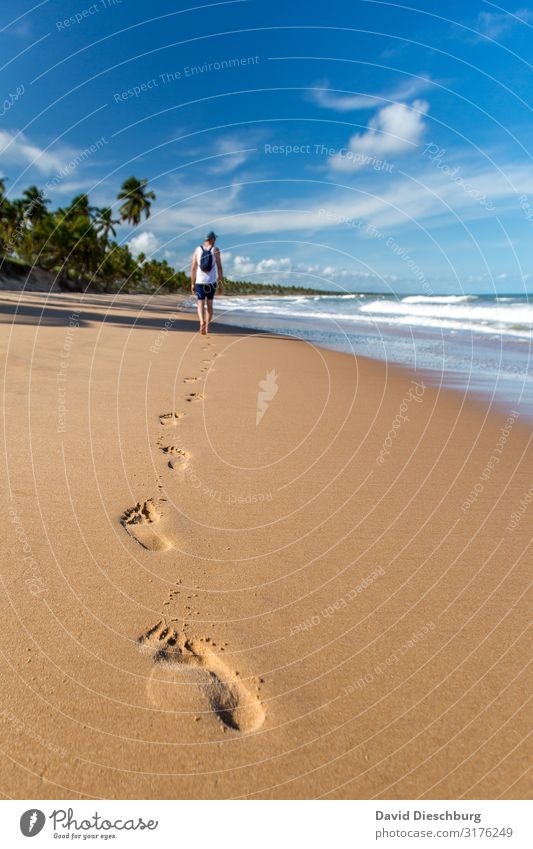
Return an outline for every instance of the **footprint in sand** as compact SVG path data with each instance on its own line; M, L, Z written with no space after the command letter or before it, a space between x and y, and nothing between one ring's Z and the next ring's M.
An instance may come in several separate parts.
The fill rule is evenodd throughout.
M192 376L188 377L185 377L183 381L185 384L197 382L200 378L196 376Z
M179 467L183 467L190 456L189 453L179 446L171 445L163 446L159 449L166 455L168 455L168 466L174 469Z
M186 414L179 412L169 412L171 413L160 414L159 419L161 425L166 426L175 426L179 420Z
M196 393L192 392L185 396L185 400L188 402L195 402L202 401L205 399L205 395L201 393Z
M121 518L121 523L127 532L142 546L151 551L164 551L172 548L172 543L152 526L158 523L161 519L162 515L154 503L153 499L149 499L143 502L140 502L128 510L124 512Z
M263 723L265 718L264 710L258 698L252 694L221 659L216 651L199 638L180 635L172 628L163 622L159 622L138 639L142 647L153 652L152 658L155 665L148 683L148 695L153 704L183 713L202 714L206 707L218 717L227 728L242 732L256 731Z

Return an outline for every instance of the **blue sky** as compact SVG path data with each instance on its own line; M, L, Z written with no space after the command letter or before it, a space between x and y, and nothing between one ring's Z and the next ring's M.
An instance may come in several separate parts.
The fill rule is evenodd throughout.
M8 98L0 109L0 168L12 197L33 183L43 186L54 204L65 204L74 194L87 190L96 205L113 204L121 182L132 174L148 180L157 197L151 218L135 230L121 226L119 238L182 269L207 228L217 230L228 276L260 282L289 282L342 291L445 292L521 292L533 290L533 171L530 157L533 23L533 7L476 2L423 2L400 4L370 0L334 0L306 5L248 0L210 4L131 0L3 1L0 11L2 84Z

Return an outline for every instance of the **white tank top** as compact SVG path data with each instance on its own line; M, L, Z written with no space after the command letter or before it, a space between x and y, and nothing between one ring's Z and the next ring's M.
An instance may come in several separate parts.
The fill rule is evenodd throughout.
M217 267L215 253L215 248L210 248L213 255L213 261L211 269L209 272L203 272L200 266L200 261L202 254L202 248L200 245L196 250L197 268L195 284L199 285L208 284L214 284L217 279Z

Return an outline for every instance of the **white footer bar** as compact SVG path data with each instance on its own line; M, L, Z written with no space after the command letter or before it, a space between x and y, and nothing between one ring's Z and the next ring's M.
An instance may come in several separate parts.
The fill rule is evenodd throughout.
M159 800L88 801L23 800L1 802L3 846L110 845L120 847L152 847L158 845L199 849L227 844L233 849L285 849L294 845L306 849L386 847L407 847L417 849L448 847L497 847L501 849L529 849L533 845L532 804L524 801L344 801L166 801ZM35 836L35 844L27 843Z

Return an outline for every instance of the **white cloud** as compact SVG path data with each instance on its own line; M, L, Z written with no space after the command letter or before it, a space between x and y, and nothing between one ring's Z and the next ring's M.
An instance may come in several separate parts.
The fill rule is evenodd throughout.
M479 13L476 27L479 33L491 39L497 39L519 22L529 22L533 20L533 13L525 8L521 8L512 13L496 13L485 11Z
M221 250L229 236L259 235L297 233L299 238L309 233L314 243L331 238L326 233L330 230L356 235L353 222L361 220L383 229L408 225L411 219L421 225L450 214L446 204L464 221L487 217L487 212L469 192L421 157L413 180L396 174L387 175L386 185L369 185L366 193L353 192L337 186L308 195L284 195L282 203L261 206L254 186L231 196L231 189L202 195L182 190L182 196L188 194L182 203L162 210L150 218L150 227L153 231L188 243L210 225L219 233ZM500 172L495 167L475 172L473 164L461 171L461 176L478 192L484 194L504 212L507 205L515 209L517 192L533 195L533 171L529 166L503 162ZM239 263L252 262L248 257L240 257Z
M271 258L262 260L256 265L256 273L263 273L286 272L291 270L291 260L287 256L282 258Z
M24 134L6 130L0 130L0 155L4 161L17 165L32 165L42 173L47 174L62 170L76 153L71 149L65 148L55 152L45 151L37 145L32 143Z
M177 228L183 228L184 233L180 234L173 233L174 236L189 235L194 231L198 231L194 237L202 241L206 232L211 229L217 230L217 222L224 220L224 216L235 212L243 188L242 184L234 183L229 187L213 188L211 180L193 185L187 180L175 176L157 192L157 209L150 218L150 228L156 231ZM175 202L178 195L182 200Z
M224 261L224 268L229 277L240 278L244 276L254 279L263 277L263 282L269 282L264 280L265 275L275 275L277 282L296 282L301 279L302 275L310 276L318 280L327 278L329 280L351 280L371 278L376 276L371 273L329 265L322 267L318 264L312 264L301 262L295 263L288 257L282 257L268 258L255 261L248 256L234 256L231 261Z
M338 171L352 171L362 167L373 158L379 158L404 152L417 146L425 130L424 116L430 107L426 101L417 100L410 106L405 103L394 103L380 109L370 122L366 131L352 136L346 147L329 158L330 167Z
M249 257L237 255L233 259L229 267L235 275L241 275L250 274L255 271L255 263L251 261Z
M246 162L251 154L257 149L254 147L245 146L245 142L242 138L235 136L227 136L217 141L215 145L216 154L219 158L210 164L209 169L212 173L221 174L230 173L234 171Z
M256 262L249 257L240 255L234 256L229 252L223 252L222 257L226 270L231 274L236 275L265 274L277 274L281 273L286 274L291 272L292 264L291 260L287 257L262 259Z
M160 245L159 239L152 232L146 231L134 236L128 243L131 252L134 256L138 256L141 253L143 253L149 258L159 249Z
M322 266L303 262L294 263L287 257L280 257L264 259L255 261L248 256L237 256L234 263L225 262L224 266L226 275L230 278L237 279L245 279L261 283L267 283L272 282L284 285L294 285L323 286L330 290L332 285L340 287L342 292L354 285L372 286L376 282L388 281L392 283L398 279L396 275L331 265Z
M94 179L65 182L57 182L57 185L52 179L50 182L54 191L59 194L70 195L74 196L75 195L82 192L88 192L94 184ZM94 199L91 193L91 201Z
M263 130L248 129L244 131L236 131L210 139L208 145L194 145L187 150L192 164L196 164L207 174L218 174L222 175L231 173L249 161L255 152L260 141L266 136ZM187 183L187 178L175 175L173 180Z
M327 265L320 270L315 274L318 277L333 279L363 279L372 278L377 276L369 272L357 271L350 269L343 268L331 265Z
M319 273L320 266L318 264L314 264L302 263L301 262L296 265L295 270L302 273L315 274Z
M414 97L426 90L432 85L430 77L423 76L401 83L396 88L377 94L358 93L354 94L346 93L340 93L330 90L329 81L320 82L311 92L309 97L319 106L339 112L347 112L368 109L384 105L384 101L398 102Z

